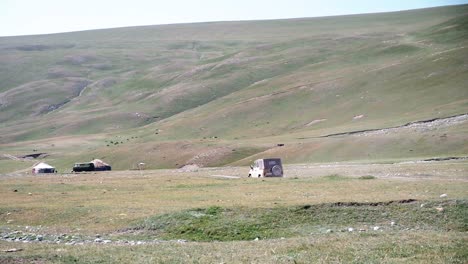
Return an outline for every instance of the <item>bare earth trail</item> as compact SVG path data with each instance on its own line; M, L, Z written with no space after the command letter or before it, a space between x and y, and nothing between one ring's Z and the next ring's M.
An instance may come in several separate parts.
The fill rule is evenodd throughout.
M468 162L463 159L459 161L415 161L390 164L362 163L348 163L344 162L317 164L293 164L285 165L285 177L290 178L301 178L320 177L328 175L340 175L350 177L359 177L365 175L369 175L384 179L415 180L444 180L468 182ZM196 175L211 173L210 175L214 177L220 175L230 175L230 177L245 177L248 173L248 168L242 167L227 167L225 168L201 168L196 172L191 172Z
M284 164L285 178L307 178L322 177L328 175L339 175L349 177L359 177L365 175L370 175L380 178L393 179L412 180L416 179L461 181L468 182L468 160L465 156L451 160L433 161L419 160L394 163L368 163L346 162L324 163L296 164ZM191 168L134 171L133 170L123 171L99 172L98 174L105 178L112 177L136 177L142 175L146 177L154 177L160 175L187 176L192 177L206 177L217 178L234 179L246 178L249 170L248 166L242 167L204 167L200 168L196 166ZM23 177L30 176L29 170L21 170L10 173L0 174L0 178ZM63 174L59 173L56 177L75 177L77 174ZM85 172L80 175L86 175Z

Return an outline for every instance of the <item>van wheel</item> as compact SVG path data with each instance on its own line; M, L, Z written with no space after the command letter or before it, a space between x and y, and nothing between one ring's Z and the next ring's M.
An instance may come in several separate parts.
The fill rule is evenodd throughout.
M282 168L278 165L276 165L272 167L271 171L274 176L279 177L282 175Z

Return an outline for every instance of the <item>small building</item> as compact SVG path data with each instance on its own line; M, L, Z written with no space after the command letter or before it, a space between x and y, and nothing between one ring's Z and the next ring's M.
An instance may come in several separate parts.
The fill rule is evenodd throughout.
M48 164L42 162L40 163L39 163L32 168L32 172L33 174L44 173L56 173L56 169Z

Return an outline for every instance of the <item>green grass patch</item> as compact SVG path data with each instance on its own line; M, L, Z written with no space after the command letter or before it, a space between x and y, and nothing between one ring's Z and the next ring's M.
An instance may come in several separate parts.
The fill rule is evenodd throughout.
M361 176L357 179L364 180L369 180L376 179L376 177L371 175L363 175L365 176Z
M386 55L398 55L415 52L421 49L417 47L412 45L403 44L399 44L399 45L392 46L384 49L381 52L381 54Z
M344 181L351 180L352 178L344 176L337 174L333 174L325 176L322 178L328 181Z
M339 203L268 208L224 208L216 206L200 209L194 209L151 217L144 220L131 228L135 230L143 230L165 239L185 239L193 241L226 241L264 239L299 236L313 232L317 233L330 228L336 231L345 229L349 227L370 229L373 225L386 226L383 228L402 230L416 229L445 231L467 231L468 215L468 204L467 200L427 201L422 208L420 202L413 200L396 201L369 203ZM389 226L391 222L398 224ZM443 211L436 209L443 207Z

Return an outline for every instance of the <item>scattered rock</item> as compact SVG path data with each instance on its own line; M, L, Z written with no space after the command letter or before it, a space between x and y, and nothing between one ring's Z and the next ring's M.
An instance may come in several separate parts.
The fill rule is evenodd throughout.
M395 226L396 224L393 220L390 224L391 226Z
M307 124L305 125L307 126L311 126L316 124L322 122L326 121L328 119L316 119L318 120L314 120L310 122Z
M24 249L18 248L10 248L12 249L3 250L3 251L8 253L21 251Z
M194 172L198 171L199 167L198 165L194 164L189 164L187 165L186 165L179 169L180 172Z
M354 228L350 227L348 228L348 232L353 232L354 230Z
M339 133L326 135L321 137L330 137L337 136L350 135L367 136L377 134L386 134L399 131L402 131L402 129L409 129L417 131L424 132L432 130L464 123L468 121L468 114L459 115L445 118L436 118L427 120L417 121L411 122L400 126L378 129L372 129L356 131L346 132ZM358 115L353 118L353 120L359 119L365 116L363 115ZM466 157L462 157L459 159L466 159Z
M373 230L376 231L380 230L380 227L379 226L375 226L374 225Z

